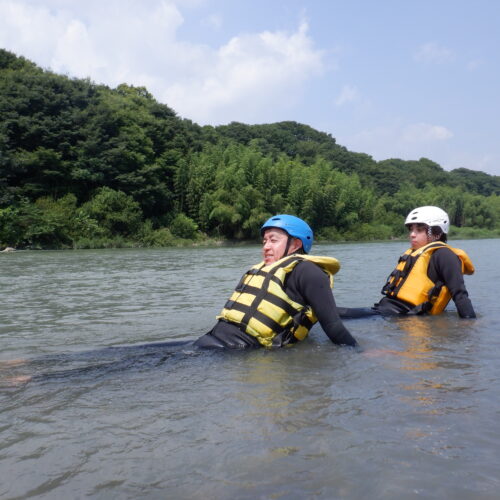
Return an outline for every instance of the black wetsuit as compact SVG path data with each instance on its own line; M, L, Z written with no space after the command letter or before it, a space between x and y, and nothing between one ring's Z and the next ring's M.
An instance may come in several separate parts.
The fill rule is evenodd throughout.
M316 315L321 326L332 342L340 345L357 346L357 342L343 324L338 313L334 298L332 293L328 276L318 265L307 261L303 261L298 263L288 276L285 282L285 292L292 300L301 304L311 306ZM237 348L262 347L256 338L242 331L238 325L221 320L219 320L212 330L195 342L195 346L207 348ZM282 337L282 343L278 334L273 340L273 345L279 347L287 344L290 339L285 333Z
M466 289L463 276L461 269L461 263L459 257L449 248L444 247L435 250L431 256L427 272L428 277L433 283L442 282L449 290L457 309L458 314L462 318L475 318L476 315ZM393 298L383 297L380 301L371 308L338 308L340 317L345 318L357 318L376 314L387 315L414 314L425 314L425 313L404 301Z

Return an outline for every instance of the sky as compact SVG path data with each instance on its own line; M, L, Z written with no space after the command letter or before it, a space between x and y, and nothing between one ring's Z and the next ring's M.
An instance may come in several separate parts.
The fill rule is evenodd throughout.
M463 167L500 176L500 148L499 131L500 109L500 2L491 0L99 0L0 0L0 46L55 72L115 87L121 83L146 87L156 99L172 108L179 116L203 125L219 125L235 121L251 124L296 121L332 135L338 143L352 151L366 153L378 161L390 158L412 160L427 157L448 170Z

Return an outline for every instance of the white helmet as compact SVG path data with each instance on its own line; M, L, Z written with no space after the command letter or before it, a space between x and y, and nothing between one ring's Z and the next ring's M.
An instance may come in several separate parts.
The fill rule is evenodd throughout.
M422 223L431 227L435 226L440 227L443 233L447 234L449 230L449 218L447 213L439 207L431 206L425 206L416 208L409 213L404 224L407 225L417 223Z

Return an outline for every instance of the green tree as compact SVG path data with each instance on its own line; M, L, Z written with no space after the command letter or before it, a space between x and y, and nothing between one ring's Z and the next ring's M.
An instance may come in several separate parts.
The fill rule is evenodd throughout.
M130 196L120 191L117 191L107 187L104 187L99 189L93 198L82 206L82 213L95 220L104 231L107 236L111 236L117 234L125 236L132 236L137 233L140 228L142 219L142 213L139 204Z
M189 239L196 239L197 237L198 226L195 222L184 214L180 212L173 220L170 226L170 230L173 235L180 238Z

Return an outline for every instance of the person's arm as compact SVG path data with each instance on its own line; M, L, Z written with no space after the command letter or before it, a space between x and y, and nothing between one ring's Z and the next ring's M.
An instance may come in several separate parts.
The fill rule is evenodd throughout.
M434 269L438 279L442 281L449 290L453 300L457 308L457 312L461 318L477 318L466 289L463 276L461 269L461 263L459 257L453 252L447 248L443 248L435 251L431 257L429 275Z
M338 313L335 301L332 292L328 275L322 271L320 267L313 263L309 262L302 262L297 265L292 274L295 282L296 289L303 298L306 304L310 305L316 315L321 326L332 342L339 345L358 346L357 342L344 325Z

